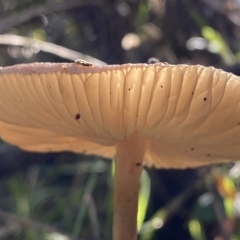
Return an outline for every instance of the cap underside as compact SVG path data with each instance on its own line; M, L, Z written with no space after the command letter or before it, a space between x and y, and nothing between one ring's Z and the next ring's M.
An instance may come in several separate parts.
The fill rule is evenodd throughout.
M240 159L240 114L239 107L240 78L218 69L195 66L179 65L175 66L161 63L152 65L136 64L85 67L68 63L46 64L36 63L27 65L19 65L0 69L0 133L5 140L22 148L33 151L55 151L68 150L90 154L97 154L106 157L113 157L115 153L115 144L137 132L139 137L147 140L146 164L161 167L192 167L217 162Z

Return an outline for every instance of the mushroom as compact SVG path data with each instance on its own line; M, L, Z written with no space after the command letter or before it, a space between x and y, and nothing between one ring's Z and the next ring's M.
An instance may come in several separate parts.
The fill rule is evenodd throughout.
M173 65L161 63L149 64L133 64L102 66L94 66L77 61L76 63L37 63L0 68L0 133L3 139L26 150L44 152L69 150L82 153L99 155L110 158L116 155L116 170L113 233L113 240L136 240L136 222L139 182L143 164L160 168L182 168L193 167L232 160L240 159L240 78L234 75L212 67L177 65Z

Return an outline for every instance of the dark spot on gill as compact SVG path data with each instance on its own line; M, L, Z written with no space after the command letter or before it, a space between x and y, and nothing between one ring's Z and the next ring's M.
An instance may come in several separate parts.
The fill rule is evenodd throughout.
M207 153L207 157L210 157L212 155L208 154Z
M194 148L191 148L191 151L194 151Z
M195 92L190 93L193 95L194 93Z
M163 88L162 84L161 87L162 88Z
M76 120L79 120L80 118L80 114L78 112L75 117Z
M204 100L205 101L208 99L205 97Z
M141 166L141 163L136 163L136 166Z

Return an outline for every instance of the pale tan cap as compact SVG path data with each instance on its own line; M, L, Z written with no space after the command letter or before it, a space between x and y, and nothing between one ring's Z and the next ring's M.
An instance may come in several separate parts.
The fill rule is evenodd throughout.
M172 65L160 63L151 65L143 64L134 64L86 67L75 63L36 63L0 68L0 133L3 139L26 150L43 152L68 150L88 154L95 154L111 158L115 155L115 144L126 138L130 138L134 132L147 141L147 149L145 155L145 163L151 166L180 168L191 167L218 162L240 159L240 78L232 74L211 67L180 65Z

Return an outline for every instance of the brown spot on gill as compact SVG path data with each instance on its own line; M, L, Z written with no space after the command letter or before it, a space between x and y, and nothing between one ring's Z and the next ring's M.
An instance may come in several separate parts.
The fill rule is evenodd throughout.
M75 117L76 120L79 120L80 118L80 114L78 112Z

